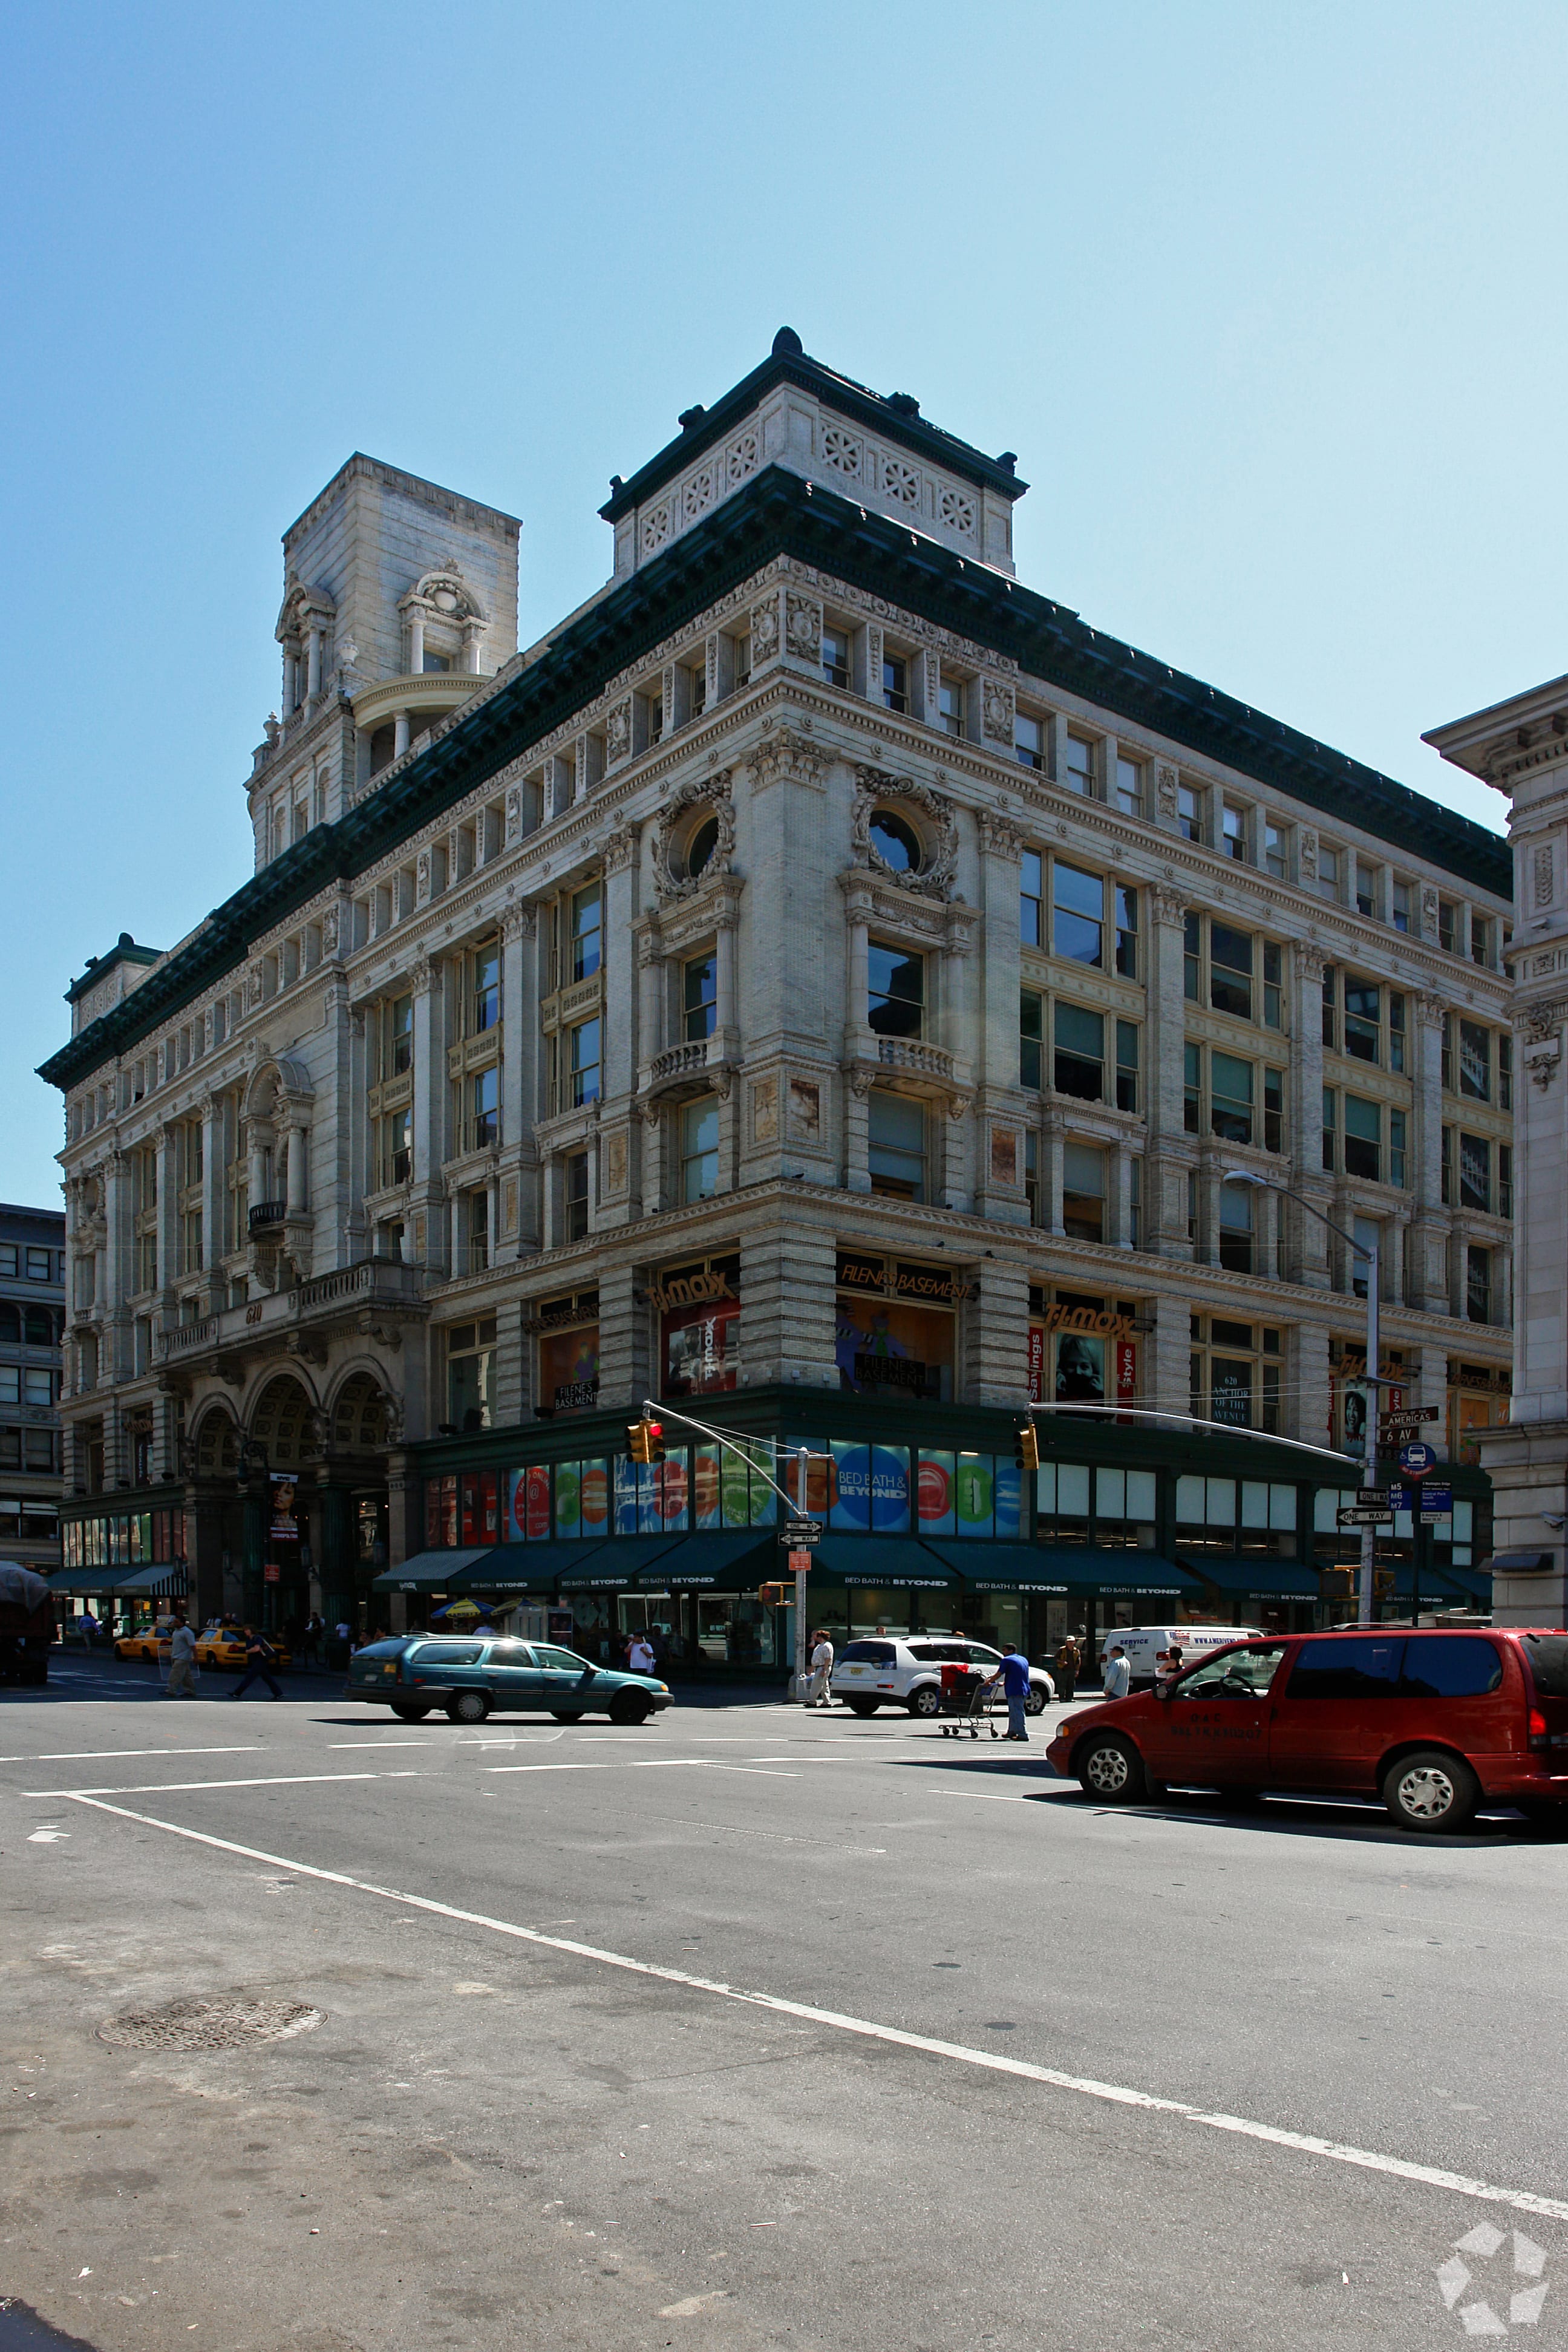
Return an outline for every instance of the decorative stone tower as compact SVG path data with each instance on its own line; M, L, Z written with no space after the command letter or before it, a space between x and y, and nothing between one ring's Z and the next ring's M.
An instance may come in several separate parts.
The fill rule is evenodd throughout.
M1479 1440L1482 1462L1494 1482L1493 1613L1498 1623L1561 1625L1568 1622L1564 1529L1568 1508L1568 1076L1563 1066L1563 1032L1568 1021L1568 676L1433 730L1425 737L1443 756L1484 780L1510 799L1517 915L1511 958L1516 1076L1515 1146L1514 1360L1510 1423Z

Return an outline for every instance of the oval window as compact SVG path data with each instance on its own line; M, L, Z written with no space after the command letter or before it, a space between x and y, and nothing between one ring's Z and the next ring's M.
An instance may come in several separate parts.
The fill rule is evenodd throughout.
M689 877L694 878L700 875L713 856L719 839L719 827L716 818L709 817L701 822L690 835L687 849L686 863Z
M885 865L898 872L918 872L923 861L921 843L913 829L900 817L887 810L878 809L872 815L869 829L870 840Z

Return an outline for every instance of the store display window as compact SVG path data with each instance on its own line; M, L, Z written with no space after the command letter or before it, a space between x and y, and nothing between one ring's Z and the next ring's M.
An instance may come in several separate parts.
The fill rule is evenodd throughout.
M908 1402L952 1400L956 1346L956 1306L973 1294L973 1286L951 1269L884 1259L879 1255L840 1252L837 1263L835 1349L841 1386L851 1392Z
M733 1255L696 1261L661 1271L647 1294L659 1318L661 1395L675 1398L731 1391L738 1386L741 1365L741 1305L739 1296L739 1257Z
M1029 1401L1100 1405L1134 1402L1138 1382L1137 1308L1133 1302L1107 1300L1058 1290L1048 1301L1042 1288L1031 1289L1026 1382Z
M599 1347L598 1297L596 1291L544 1302L538 1310L539 1370L535 1410L548 1416L596 1407L599 1391Z

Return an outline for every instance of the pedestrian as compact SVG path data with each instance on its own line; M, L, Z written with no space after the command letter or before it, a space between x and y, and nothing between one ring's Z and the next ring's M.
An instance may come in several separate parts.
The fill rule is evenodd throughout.
M1006 1738L1027 1745L1029 1737L1026 1726L1026 1702L1032 1689L1027 1658L1019 1651L1016 1643L1010 1643L989 1688L1001 1685L1007 1703L1009 1724Z
M100 1630L99 1622L89 1605L83 1610L78 1622L86 1650L90 1654L93 1651Z
M1162 1685L1168 1685L1175 1681L1184 1669L1183 1651L1179 1643L1173 1642L1166 1652L1160 1654L1156 1663L1157 1678Z
M1058 1648L1055 1658L1057 1694L1058 1700L1070 1700L1074 1697L1081 1657L1078 1643L1070 1633L1065 1634Z
M634 1674L649 1675L655 1671L656 1665L655 1653L645 1633L639 1632L632 1639L628 1657L628 1670Z
M1115 1643L1104 1664L1102 1690L1104 1697L1111 1702L1128 1696L1131 1679L1131 1668L1122 1644Z
M811 1672L805 1699L806 1706L831 1708L831 1675L835 1655L834 1646L826 1629L819 1629L816 1634L810 1660Z
M268 1683L272 1699L279 1699L283 1694L271 1670L276 1662L276 1653L265 1636L247 1625L243 1630L246 1650L246 1672L240 1683L229 1696L234 1699L241 1696L252 1682L259 1678Z
M300 1639L301 1655L312 1667L316 1664L324 1626L320 1613L313 1611L307 1622Z
M177 1611L174 1616L170 1637L170 1664L164 1694L168 1696L195 1696L194 1681L195 1671L195 1637L183 1612Z

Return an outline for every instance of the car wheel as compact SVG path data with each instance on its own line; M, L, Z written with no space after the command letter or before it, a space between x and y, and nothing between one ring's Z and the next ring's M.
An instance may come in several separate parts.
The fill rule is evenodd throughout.
M419 1722L431 1713L431 1703L395 1700L391 1703L391 1711L398 1719L407 1722Z
M1107 1804L1134 1801L1146 1793L1146 1780L1141 1758L1128 1741L1119 1736L1108 1734L1091 1739L1078 1752L1073 1768L1086 1793Z
M924 1685L915 1690L908 1702L910 1713L918 1718L930 1720L940 1716L942 1706L942 1691L938 1685Z
M583 1710L551 1709L550 1711L556 1721L563 1724L580 1723L583 1719Z
M862 1698L851 1698L847 1702L853 1714L861 1718L868 1718L875 1716L879 1710L879 1701Z
M621 1693L611 1702L608 1711L611 1721L618 1725L638 1726L646 1721L651 1710L649 1700L642 1693Z
M1474 1775L1462 1760L1443 1750L1416 1751L1399 1759L1384 1776L1381 1795L1394 1824L1408 1831L1428 1833L1463 1830L1472 1820L1481 1793Z
M1044 1692L1036 1685L1031 1686L1025 1702L1025 1713L1029 1716L1037 1716L1043 1713L1048 1702Z
M490 1712L491 1703L488 1693L476 1690L467 1690L458 1694L447 1703L446 1710L450 1720L457 1723L475 1724L484 1721Z

